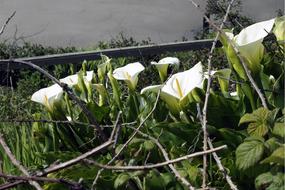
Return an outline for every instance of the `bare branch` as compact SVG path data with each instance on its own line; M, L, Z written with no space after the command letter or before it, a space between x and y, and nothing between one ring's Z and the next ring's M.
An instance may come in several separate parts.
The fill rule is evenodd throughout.
M0 33L0 37L4 32L4 31L11 19L15 16L16 12L15 10L11 15L6 21L2 27L1 26Z
M209 54L208 61L208 66L207 71L208 77L206 93L203 109L203 113L201 122L203 131L203 150L206 151L207 149L207 141L208 137L207 128L207 115L208 103L210 95L211 85L212 81L211 72L212 68L211 60L212 62L213 53L216 47L216 45L222 30L224 26L224 24L227 20L230 10L234 2L234 0L231 0L227 8L225 15L221 24L214 40ZM205 189L207 188L206 180L207 172L207 155L203 155L203 177L202 188ZM201 7L192 0L189 0L193 3L192 4L198 8L200 8ZM206 14L205 17L207 17Z
M209 154L220 150L228 148L227 147L227 145L223 145L213 149L209 149L206 151L197 152L183 156L178 158L155 164L146 165L140 166L116 166L104 165L97 162L88 160L88 162L93 164L97 166L105 169L114 170L149 170L151 169L163 167L172 164L186 160L191 158L200 156L205 154Z
M10 180L25 181L39 181L53 183L59 183L64 184L74 189L74 188L78 189L83 190L83 188L81 184L73 182L68 180L62 179L51 178L43 177L25 176L18 176L10 175L6 175L2 173L0 173L0 177Z
M221 161L216 152L213 152L212 154L218 166L219 170L223 173L226 180L232 190L238 190L237 186L235 185L231 179L231 178L228 174L221 162ZM208 139L208 144L211 150L212 148L213 150L213 145L209 137Z
M170 159L167 153L167 152L162 145L158 140L158 138L155 138L147 134L140 131L138 131L138 134L144 137L149 139L157 145L166 161L170 161ZM194 190L194 187L190 184L191 183L187 180L182 176L180 174L176 169L173 164L169 164L169 167L173 172L178 179L179 180L186 186L191 190ZM131 129L136 130L136 128L129 126L126 127Z
M69 167L78 163L84 159L85 159L90 156L101 151L109 146L113 143L113 140L108 140L108 141L83 154L75 158L70 160L48 168L43 170L43 171L37 173L37 176L43 176L50 173L55 172L62 169Z
M238 190L237 186L235 185L231 179L231 178L227 173L227 172L221 162L221 161L216 152L213 152L212 154L219 168L219 169L223 174L224 175L227 182L232 190ZM198 103L197 106L198 117L202 123L202 118L200 106ZM209 137L207 140L207 141L210 148L213 149L213 146L211 141Z
M15 157L6 143L4 139L2 134L0 134L0 143L2 146L5 152L9 158L10 160L13 164L14 165L22 172L25 176L30 177L30 175L26 168L20 164L20 163ZM31 185L37 189L38 190L42 190L41 186L36 182L34 181L29 181L30 185Z

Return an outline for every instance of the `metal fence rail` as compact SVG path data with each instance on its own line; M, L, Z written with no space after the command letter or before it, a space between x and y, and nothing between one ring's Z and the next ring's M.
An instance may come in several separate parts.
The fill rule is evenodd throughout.
M101 59L101 54L105 55L112 58L125 57L138 57L142 56L159 54L167 52L174 52L194 50L204 49L211 48L213 40L209 39L210 40L203 40L189 41L174 43L170 43L154 45L149 45L130 47L107 49L96 51L91 51L71 53L59 54L43 56L32 57L24 58L19 58L15 60L28 61L40 66L45 66L61 64L74 63L79 63L85 60L96 60ZM0 60L0 71L16 70L17 69L27 68L27 66L12 62L14 60ZM216 46L222 46L219 42Z

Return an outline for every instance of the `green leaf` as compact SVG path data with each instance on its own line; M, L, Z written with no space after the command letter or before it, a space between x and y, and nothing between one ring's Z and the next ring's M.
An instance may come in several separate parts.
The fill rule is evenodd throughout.
M268 157L261 162L262 163L272 163L281 164L279 165L284 166L285 164L284 165L285 161L285 157L284 155L285 151L285 147L284 145L282 146L277 149Z
M98 103L90 102L88 103L86 104L88 105L86 105L89 110L93 113L97 121L100 123L103 119L109 112L110 110L109 108L105 106L101 106L101 107L96 104Z
M146 183L147 189L164 190L165 188L165 183L159 172L155 170L149 172L145 179L146 179Z
M236 151L236 164L238 168L238 169L243 170L247 169L253 166L261 159L264 152L264 144L263 140L255 138L248 138L245 142L238 146L237 150Z
M271 120L273 119L269 116L272 116L271 112L268 109L264 108L259 108L252 113L250 114L245 114L240 120L239 125L245 123L251 123L248 125L247 132L252 136L256 136L261 137L265 136L268 132L271 125L270 119Z
M270 190L284 190L284 187L285 177L284 173L279 172L275 174L271 172L267 172L259 175L255 180L255 188L258 190L265 190L263 189Z
M245 114L240 120L239 125L245 123L249 123L258 121L258 120L266 118L269 112L268 109L264 108L260 108L254 111L254 112L249 114Z
M279 147L280 147L280 144L277 138L273 137L269 139L265 142L265 146L269 151L271 153Z
M255 180L255 188L258 189L264 189L269 186L270 182L271 184L273 180L273 175L269 172L265 173L264 173L258 176Z
M279 122L275 123L273 130L273 131L272 133L277 136L281 137L283 140L285 137L285 128L284 123L277 123Z
M116 189L120 187L126 183L130 178L130 175L126 173L121 173L116 179L114 183L114 188Z
M146 151L150 151L151 150L155 147L154 143L150 140L146 140L143 144L144 147Z
M231 69L225 68L227 69L222 69L217 71L214 75L216 75L218 79L218 80L222 93L228 93L229 89L229 81L231 73Z
M230 146L236 147L243 142L243 137L240 132L237 131L233 129L223 128L222 128L218 130L220 135L221 135L227 145L232 145Z

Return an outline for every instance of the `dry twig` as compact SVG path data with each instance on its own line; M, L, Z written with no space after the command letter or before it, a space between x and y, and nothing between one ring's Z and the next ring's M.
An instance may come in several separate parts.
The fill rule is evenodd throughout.
M201 122L203 131L203 150L206 151L207 149L207 141L208 137L207 130L207 114L208 104L210 93L212 80L211 73L211 69L212 65L211 63L213 55L214 49L215 51L216 45L218 40L224 25L228 17L231 7L234 2L234 0L231 0L227 8L225 15L214 40L209 54L208 61L208 66L207 71L208 77L206 93L203 109L202 120ZM206 182L207 168L207 155L203 155L203 177L202 188L205 189L207 188ZM200 6L196 4L193 0L190 0L194 6L196 6L198 9Z
M212 154L217 164L219 169L223 174L227 182L232 190L238 190L237 186L235 185L231 179L231 178L228 174L221 162L221 161L216 152L213 152ZM198 117L202 123L202 118L200 106L198 103L197 106ZM213 146L210 138L208 138L207 141L210 148L213 149Z
M168 166L168 165L187 160L194 157L201 156L205 154L210 154L217 151L228 148L227 147L227 145L224 145L211 149L206 150L208 151L203 151L197 152L190 154L174 159L162 162L155 164L146 165L140 166L112 166L107 164L105 165L99 163L95 161L88 160L87 162L88 162L102 168L112 170L148 170L161 167Z
M62 179L50 178L44 177L26 176L22 176L6 175L2 173L0 173L0 177L3 178L10 180L14 180L29 181L39 181L53 183L59 183L64 184L74 189L83 190L83 188L81 184L73 182L68 180Z
M231 179L231 178L228 174L221 162L221 161L216 152L213 152L212 154L217 164L219 169L223 174L228 184L232 190L238 190L237 186L235 185ZM213 145L209 137L208 139L208 144L211 150L212 148L213 150Z
M170 159L167 152L162 145L158 140L158 138L155 138L151 136L140 131L138 131L138 134L144 137L149 139L156 144L159 149L160 149L162 154L166 161L170 161ZM191 183L182 176L180 174L176 169L173 164L169 164L169 167L173 172L177 179L181 181L182 183L183 184L189 188L190 190L194 190L194 187L190 184ZM136 128L129 126L126 127L131 129L136 130Z

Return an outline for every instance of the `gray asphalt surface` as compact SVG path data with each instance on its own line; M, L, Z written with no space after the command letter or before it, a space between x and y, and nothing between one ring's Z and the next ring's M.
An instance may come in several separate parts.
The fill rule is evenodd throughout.
M0 0L0 26L15 9L17 11L16 15L1 38L11 38L14 34L17 27L17 36L33 36L25 40L53 46L63 46L70 45L82 47L88 47L101 40L107 40L122 32L137 39L145 39L149 37L155 42L160 43L181 40L182 36L190 38L193 36L193 31L202 27L202 14L187 0ZM284 0L244 0L244 14L259 20L269 19L276 15L276 9L284 9ZM205 5L206 0L199 0L198 3Z

